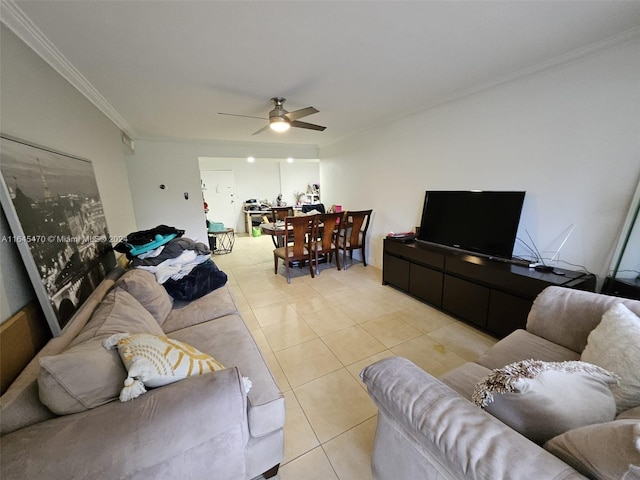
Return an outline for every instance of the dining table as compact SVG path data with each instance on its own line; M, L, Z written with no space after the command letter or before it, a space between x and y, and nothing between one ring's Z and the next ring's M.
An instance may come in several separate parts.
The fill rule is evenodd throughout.
M260 224L261 232L267 235L271 235L274 246L277 248L284 246L286 238L285 223L284 221L279 221L275 222L269 222Z

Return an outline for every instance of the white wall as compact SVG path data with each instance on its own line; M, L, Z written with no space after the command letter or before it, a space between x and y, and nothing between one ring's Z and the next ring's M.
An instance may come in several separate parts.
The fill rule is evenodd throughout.
M124 161L120 130L92 104L11 32L4 25L0 25L0 124L2 132L29 142L88 159L92 161L109 229L111 235L124 235L135 229L135 220ZM0 242L0 264L2 268L0 279L0 321L4 321L35 297L15 245ZM0 223L0 236L12 235L3 217Z
M560 254L561 259L580 265L599 275L606 274L619 231L640 176L640 151L638 142L640 127L640 41L636 41L565 66L520 79L377 128L320 149L321 175L324 203L341 203L345 209L374 208L368 261L381 267L382 239L388 231L406 231L419 224L425 189L446 189L527 190L519 237L527 229L541 251L556 251L570 224L576 227Z
M206 240L206 223L202 205L199 158L207 157L228 159L222 162L211 160L204 164L206 169L228 170L230 161L237 185L243 186L236 191L240 203L249 198L267 198L274 200L280 191L278 163L260 160L278 158L317 159L317 148L299 145L251 144L235 144L212 142L189 142L144 140L136 142L136 155L127 157L127 166L136 216L139 228L144 229L164 224L185 230L185 236L202 241ZM249 155L256 158L255 164L250 164L245 160ZM243 223L239 223L236 230L243 231ZM189 192L189 200L184 200L184 192ZM159 184L164 184L168 187L161 191Z
M242 212L242 205L247 199L266 200L270 202L274 202L278 194L282 193L284 201L289 205L295 205L294 191L305 191L308 183L319 183L319 161L315 159L295 159L293 163L288 163L285 159L257 158L251 164L244 158L220 158L200 157L199 162L200 171L232 171L234 175L237 202L235 231L240 232L244 231L244 216Z
M283 200L289 205L295 205L296 201L294 193L298 192L306 192L308 184L320 184L320 179L319 162L315 161L303 162L297 161L293 163L280 162L281 190L283 196ZM322 196L322 187L319 192ZM305 198L301 199L304 203Z

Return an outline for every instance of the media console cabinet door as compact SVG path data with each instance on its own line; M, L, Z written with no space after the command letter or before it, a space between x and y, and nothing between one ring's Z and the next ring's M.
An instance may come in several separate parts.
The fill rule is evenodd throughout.
M516 330L525 328L529 312L532 305L532 301L517 297L501 291L492 290L490 298L487 325L487 330L501 339Z
M404 291L409 291L409 279L410 263L407 261L384 253L383 258L383 284L390 284Z
M444 274L444 282L442 308L447 311L486 330L489 303L490 289L462 279Z
M435 306L441 307L442 305L443 273L429 268L414 264L410 264L409 287L409 293L414 296Z

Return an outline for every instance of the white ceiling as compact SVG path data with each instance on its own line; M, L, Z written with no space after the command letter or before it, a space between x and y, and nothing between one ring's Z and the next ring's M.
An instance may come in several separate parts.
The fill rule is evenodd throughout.
M290 143L326 145L361 130L395 120L458 97L565 62L640 35L640 1L154 1L114 1L2 0L2 21L60 71L132 137ZM266 122L256 119L222 116L220 111L267 118L273 95L287 98L286 108L290 111L312 105L321 112L302 120L327 126L324 132L293 129L281 135L268 131L252 137Z

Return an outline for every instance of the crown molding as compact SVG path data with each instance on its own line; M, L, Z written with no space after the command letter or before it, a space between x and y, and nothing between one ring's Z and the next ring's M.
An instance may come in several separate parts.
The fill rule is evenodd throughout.
M49 40L44 34L19 7L13 0L2 0L0 7L0 21L5 25L36 53L83 95L128 136L136 139L137 134L124 118L116 110L98 91L66 58Z

